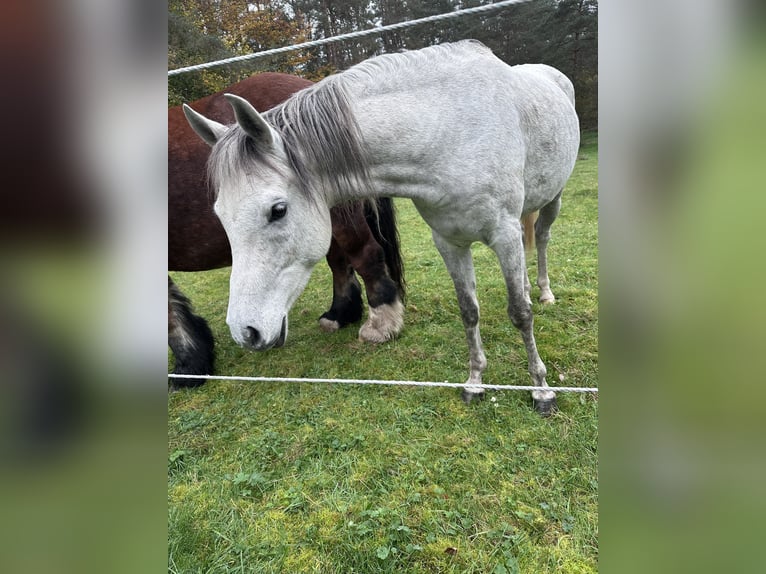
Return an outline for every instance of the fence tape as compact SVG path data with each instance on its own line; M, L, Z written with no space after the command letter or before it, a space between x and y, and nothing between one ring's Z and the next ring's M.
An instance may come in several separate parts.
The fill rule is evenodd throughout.
M168 71L168 77L200 70L207 69L302 49L315 47L345 40L373 35L392 30L397 30L425 23L433 22L480 13L486 13L517 4L525 3L532 0L505 0L498 2L422 18L339 35L283 47L275 48L251 54L237 56L215 61L183 67Z
M179 379L199 379L256 382L320 383L403 386L430 387L470 388L480 390L510 390L531 391L548 390L556 392L598 393L598 388L592 387L575 387L567 386L543 387L524 385L498 385L492 384L468 385L464 383L436 382L426 382L393 380L359 379L311 378L283 377L256 377L234 376L200 375L171 374L167 377Z

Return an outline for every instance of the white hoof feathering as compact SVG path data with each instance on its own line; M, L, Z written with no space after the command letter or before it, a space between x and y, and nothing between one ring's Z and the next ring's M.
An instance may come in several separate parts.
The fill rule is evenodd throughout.
M403 328L403 318L404 308L401 302L397 300L392 305L384 304L374 308L369 307L369 317L359 330L359 339L366 342L377 343L385 342L393 339L397 337Z
M330 320L326 318L320 318L319 322L320 328L324 332L329 333L333 333L339 330L340 326L337 321Z

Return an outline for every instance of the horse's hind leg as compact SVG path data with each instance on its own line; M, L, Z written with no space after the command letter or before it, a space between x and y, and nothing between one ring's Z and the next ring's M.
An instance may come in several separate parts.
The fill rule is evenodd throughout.
M540 390L531 391L535 408L541 415L548 416L556 408L555 393L549 389L546 380L547 370L539 355L533 332L533 318L531 304L525 292L526 267L523 246L521 225L518 220L512 220L498 230L490 245L497 255L504 275L508 294L508 315L514 326L520 331L525 345L528 361L528 369L534 386L540 387Z
M547 267L547 248L550 237L550 230L551 226L559 214L561 203L561 191L555 199L541 209L535 227L535 239L537 247L538 258L537 269L537 283L540 290L540 294L539 301L544 304L555 303L555 298L550 288L550 284Z
M333 298L331 308L319 318L320 328L326 332L334 332L346 325L360 321L362 314L362 306L361 288L350 263L343 250L333 237L326 259L333 275Z
M535 246L535 223L539 215L538 211L527 214L521 218L521 222L523 233L523 239L525 259L529 258ZM528 273L525 273L525 294L531 305L531 283L528 276Z
M193 313L190 302L168 276L168 343L175 357L175 366L173 373L177 374L196 375L212 374L214 369L214 341L212 333L206 321ZM189 378L171 379L170 389L181 387L195 387L204 383L206 379Z
M486 367L486 357L484 353L479 330L479 304L476 295L475 274L470 246L454 246L433 230L432 235L435 243L445 263L454 284L470 354L470 370L469 377L463 390L462 397L466 403L470 403L473 398L482 398L485 390L475 387L482 384L482 374Z

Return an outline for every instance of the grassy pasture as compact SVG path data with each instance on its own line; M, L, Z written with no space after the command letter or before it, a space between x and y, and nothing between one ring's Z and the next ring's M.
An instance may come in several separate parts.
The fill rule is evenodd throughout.
M590 395L558 394L559 413L545 420L533 412L528 392L488 392L485 401L464 406L457 389L230 382L211 381L199 388L168 395L168 572L360 572L580 573L597 571L597 400ZM463 382L467 376L467 349L452 284L425 225L409 202L396 200L408 287L405 330L397 341L378 346L360 343L354 325L331 336L320 332L316 320L331 302L331 282L328 267L321 263L290 314L290 334L285 348L261 353L248 352L233 344L225 324L229 269L172 276L211 325L217 341L217 372L230 375L397 379ZM536 337L551 385L598 386L597 145L595 134L585 134L575 173L568 184L549 250L549 270L557 304L545 307L534 304ZM507 318L503 278L493 253L479 244L474 249L483 340L489 364L483 379L489 384L530 384L522 340ZM536 301L533 260L529 266Z

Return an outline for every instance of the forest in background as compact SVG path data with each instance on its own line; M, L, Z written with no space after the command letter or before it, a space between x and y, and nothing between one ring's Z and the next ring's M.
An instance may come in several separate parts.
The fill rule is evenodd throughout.
M488 14L467 16L408 28L212 69L168 77L168 105L176 105L203 97L257 72L276 71L298 75L315 81L376 55L470 38L480 40L508 64L546 63L563 71L574 82L578 113L583 131L597 128L598 102L597 30L598 0L533 0ZM490 3L477 0L271 0L256 2L245 0L169 0L168 31L168 70L190 65L338 35Z

